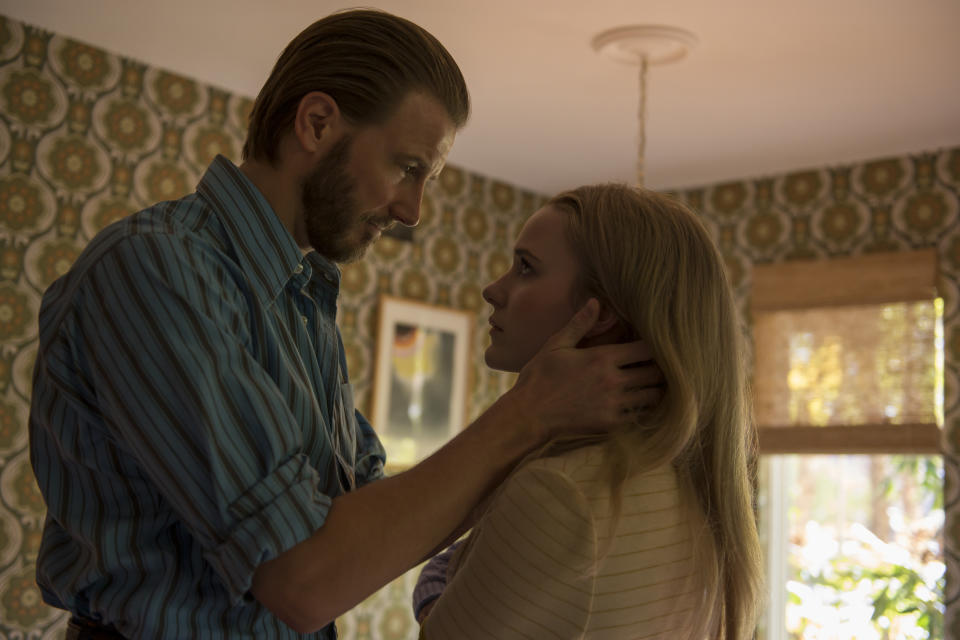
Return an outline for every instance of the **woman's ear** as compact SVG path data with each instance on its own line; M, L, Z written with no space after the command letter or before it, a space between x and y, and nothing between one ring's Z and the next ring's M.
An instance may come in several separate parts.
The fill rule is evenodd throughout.
M601 301L599 313L597 319L592 327L587 332L583 338L595 338L609 334L613 334L613 337L618 337L622 328L622 324L619 318L609 305Z
M342 115L336 102L329 94L318 91L307 93L300 101L295 116L293 129L294 135L303 151L311 154L320 151L325 151L337 136L333 135L335 130L344 124Z

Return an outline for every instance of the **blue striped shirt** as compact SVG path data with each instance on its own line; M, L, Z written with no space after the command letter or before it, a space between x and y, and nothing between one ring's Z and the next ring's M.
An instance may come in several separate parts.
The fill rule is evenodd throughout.
M115 627L125 636L139 638L301 638L248 594L255 567L305 539L322 526L334 496L382 476L384 451L367 420L354 410L340 336L335 321L340 271L314 251L304 255L259 191L231 162L219 156L201 179L196 192L178 201L160 203L110 226L93 239L70 271L46 291L40 313L40 346L35 369L30 425L31 460L48 509L38 560L38 582L47 603ZM332 625L309 638L335 638Z

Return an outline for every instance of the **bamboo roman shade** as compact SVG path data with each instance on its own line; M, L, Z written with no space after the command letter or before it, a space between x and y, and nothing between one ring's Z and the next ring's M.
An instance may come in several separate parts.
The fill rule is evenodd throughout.
M762 453L930 453L939 451L938 408L942 402L942 360L936 348L940 315L936 292L936 250L927 250L870 255L813 262L793 262L756 266L753 273L754 391L756 421L760 429L760 445Z

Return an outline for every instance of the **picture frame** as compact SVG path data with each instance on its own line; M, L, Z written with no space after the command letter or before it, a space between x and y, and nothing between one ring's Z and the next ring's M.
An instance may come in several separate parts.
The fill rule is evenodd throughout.
M372 390L372 423L387 452L387 472L399 472L427 457L464 427L468 414L468 403L472 336L475 319L473 313L385 295L379 298L379 308L374 375Z

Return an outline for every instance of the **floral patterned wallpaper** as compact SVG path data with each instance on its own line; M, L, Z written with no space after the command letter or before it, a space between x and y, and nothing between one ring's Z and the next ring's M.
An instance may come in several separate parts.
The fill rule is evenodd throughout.
M152 203L189 193L216 152L238 160L251 100L0 16L0 639L61 637L65 615L43 604L33 578L44 508L29 466L26 424L37 335L36 316L42 291L71 264L86 242L107 223ZM960 362L960 319L957 290L960 273L960 225L957 220L960 185L960 148L912 156L695 188L677 193L703 214L720 243L744 307L748 298L752 263L936 246L940 249L946 333L948 620L949 635L960 637L957 615L960 529L956 456L960 443L957 373ZM483 285L509 267L511 242L528 215L540 205L544 197L449 166L425 195L421 222L411 243L383 237L362 261L344 267L339 320L359 406L368 410L378 296L383 293L476 312L473 349L477 355L485 348L487 311L480 294ZM417 628L408 610L415 571L379 591L338 621L345 640L402 640L416 638ZM512 384L512 376L489 371L474 357L470 413L474 417Z

